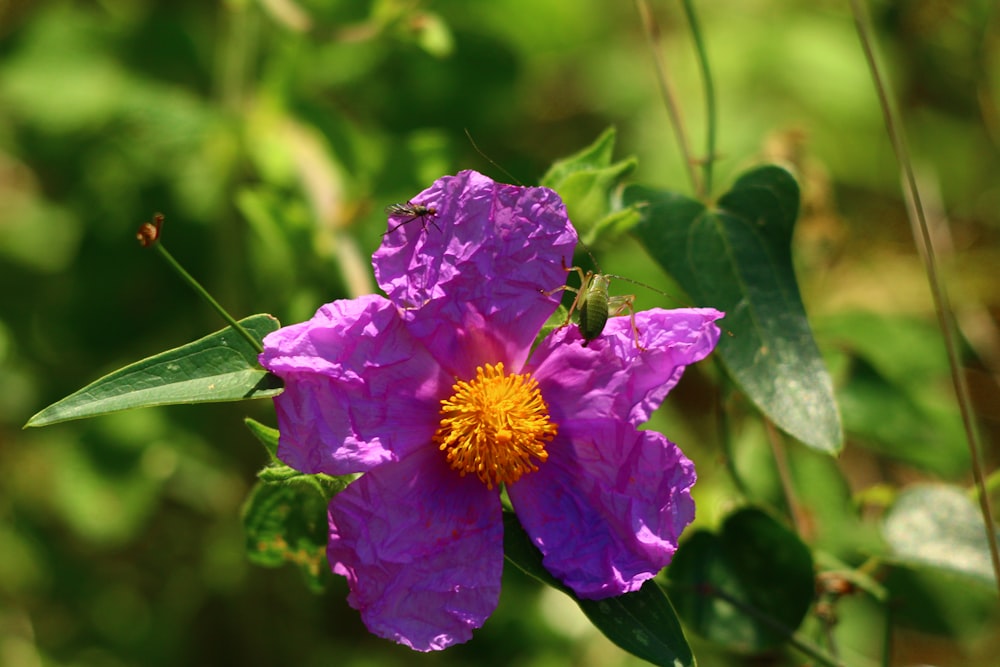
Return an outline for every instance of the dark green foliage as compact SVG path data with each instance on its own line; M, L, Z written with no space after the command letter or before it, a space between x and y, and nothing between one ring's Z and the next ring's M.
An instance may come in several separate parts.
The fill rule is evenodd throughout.
M669 569L671 593L680 615L696 632L732 650L747 653L759 653L776 647L785 642L800 625L813 600L813 563L807 546L793 533L762 511L749 508L730 514L718 535L701 530L690 536L678 551Z
M696 304L714 307L728 314L722 324L731 335L723 337L717 351L736 383L768 418L806 444L831 453L841 449L843 436L832 384L810 330L792 267L791 240L799 206L799 187L790 174L779 167L764 166L742 175L712 209L679 194L632 186L625 193L625 203L634 206L642 204L642 221L633 231L653 257L678 281Z
M724 194L689 195L683 159L672 142L632 3L489 2L0 3L0 656L25 656L25 665L743 665L745 652L769 664L805 664L789 640L839 648L849 664L878 664L884 655L968 667L990 662L999 606L986 552L989 536L966 487L970 460L877 105L847 14L819 11L810 3L698 3L720 94L719 144L711 157ZM638 307L714 306L726 311L716 373L709 362L692 368L648 426L662 431L698 464L698 524L684 538L667 575L669 598L655 580L638 592L603 602L574 601L603 636L573 626L575 606L553 607L544 585L562 590L512 517L505 517L507 559L534 579L508 568L499 609L473 641L425 657L368 635L325 562L327 501L351 480L302 475L279 461L270 400L175 406L273 395L281 387L256 365L256 355L133 237L152 211L164 211L164 244L236 316L264 312L298 323L323 303L375 291L368 259L387 229L384 206L407 201L441 174L471 167L505 179L470 146L464 132L516 179L554 187L563 197L600 269L653 285L668 297L628 286ZM915 152L930 193L952 215L940 249L954 289L976 408L989 443L998 437L995 349L990 345L991 313L998 312L995 127L1000 106L996 7L919 2L874 8ZM705 123L682 15L657 5L682 105L696 137ZM854 588L824 596L841 616L834 628L812 611L814 574L845 573ZM258 314L243 320L258 340L278 325ZM885 624L906 630L905 642L885 643Z

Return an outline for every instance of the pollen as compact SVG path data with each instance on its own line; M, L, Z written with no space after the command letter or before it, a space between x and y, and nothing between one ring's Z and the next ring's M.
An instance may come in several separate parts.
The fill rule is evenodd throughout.
M442 401L440 426L432 439L446 455L448 463L462 475L473 472L490 489L502 483L512 483L527 473L538 470L537 462L543 462L549 457L545 447L557 434L557 425L550 420L548 408L539 391L537 382L528 374L504 374L503 363L477 368L477 376L469 382L461 381L453 385L454 395Z

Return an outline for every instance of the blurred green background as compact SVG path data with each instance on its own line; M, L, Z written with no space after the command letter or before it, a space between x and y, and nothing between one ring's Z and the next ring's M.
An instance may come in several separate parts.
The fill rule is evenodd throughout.
M346 584L336 577L322 596L308 592L295 568L263 569L247 564L240 507L267 455L240 423L245 415L274 424L271 402L160 408L22 432L30 415L108 371L221 328L222 322L133 238L139 223L162 211L166 247L237 316L269 311L286 324L308 318L321 303L374 291L369 260L385 229L385 205L408 200L442 174L473 167L503 181L507 177L474 150L464 131L498 164L525 183L534 184L552 161L584 147L609 125L618 127L619 154L639 157L636 181L687 192L688 185L656 84L648 47L633 3L550 0L405 2L401 0L57 1L6 0L0 9L0 665L603 665L639 665L593 630L569 600L508 571L499 609L469 644L424 656L370 636L345 601ZM861 558L875 539L864 512L874 492L925 479L969 483L968 464L925 278L911 240L897 170L847 5L841 1L716 0L699 7L720 103L717 190L753 163L773 160L795 169L804 193L795 249L803 297L837 382L849 444L838 461L792 451L815 522L811 543L849 561ZM1000 11L993 0L874 2L873 17L900 104L964 339L968 373L987 442L996 442L1000 420L997 268L1000 264ZM988 603L936 581L905 585L893 664L980 665L999 649ZM653 422L699 464L699 524L712 527L741 497L727 474L704 403L713 371L693 368L674 401ZM670 69L694 144L700 150L705 121L697 63L678 3L654 1ZM750 498L781 503L759 424L747 419L735 436ZM596 249L603 269L658 285L664 280L636 244L623 237ZM858 600L840 611L844 642L858 654L877 655L879 610ZM744 664L693 639L701 664ZM861 510L846 517L826 512L831 494L849 508L852 494ZM618 282L618 289L638 292L640 307L673 304ZM753 664L796 664L779 655Z

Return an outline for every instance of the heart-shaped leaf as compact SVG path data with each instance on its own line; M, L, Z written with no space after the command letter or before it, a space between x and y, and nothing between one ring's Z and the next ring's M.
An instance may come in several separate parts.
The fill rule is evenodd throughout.
M597 628L619 647L653 664L671 667L693 666L695 662L675 612L662 588L653 580L646 581L640 590L616 597L599 600L579 599L543 567L541 555L521 526L515 515L504 511L504 546L506 559L529 575L569 595Z
M727 517L719 535L700 530L680 546L668 571L672 596L681 617L699 634L734 651L756 653L779 646L798 628L810 606L814 593L813 563L809 550L796 535L759 509L745 508Z
M712 306L727 313L723 325L732 335L723 335L716 351L730 374L757 407L778 426L811 447L834 454L842 445L842 428L830 378L808 324L792 266L790 244L799 201L799 188L788 171L769 165L744 174L712 209L681 194L632 185L625 191L624 204L638 206L643 218L633 231L654 259L672 276L699 306Z

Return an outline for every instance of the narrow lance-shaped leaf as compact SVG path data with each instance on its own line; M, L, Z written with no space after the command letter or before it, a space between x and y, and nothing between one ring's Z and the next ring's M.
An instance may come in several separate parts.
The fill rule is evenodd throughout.
M799 201L798 187L791 175L780 167L764 166L744 174L711 210L700 202L675 193L636 186L626 189L624 203L639 206L644 219L632 230L654 259L675 279L699 306L711 306L727 312L723 325L732 335L723 335L717 350L729 373L760 410L785 431L812 447L832 454L842 446L842 428L830 378L809 327L792 266L791 239Z
M42 426L69 420L91 417L127 409L172 404L231 401L272 396L279 392L282 386L279 379L261 368L257 361L257 353L244 338L228 327L201 339L132 364L107 375L39 412L30 419L26 426ZM270 315L259 314L240 320L241 325L258 341L279 327L278 321Z
M654 580L647 580L640 590L616 597L599 600L579 599L543 567L541 555L512 513L504 512L504 546L506 559L529 575L569 595L597 628L619 647L653 664L674 667L694 666L695 662L675 612L664 592Z

